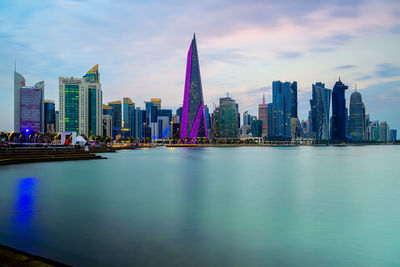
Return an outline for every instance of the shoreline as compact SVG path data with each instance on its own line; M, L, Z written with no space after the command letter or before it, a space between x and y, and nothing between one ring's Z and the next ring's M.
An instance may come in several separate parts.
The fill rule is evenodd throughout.
M375 144L371 143L359 143L361 144L356 143L350 144L352 143L334 144L294 144L291 143L287 144L164 144L165 147L296 147L300 146L319 147L326 147L331 146L335 147L354 146L378 146L385 145L383 146L392 145L398 145L400 144L388 143Z
M50 259L45 258L40 256L31 254L17 249L0 244L0 266L11 266L44 266L42 267L51 266L71 266L66 264Z

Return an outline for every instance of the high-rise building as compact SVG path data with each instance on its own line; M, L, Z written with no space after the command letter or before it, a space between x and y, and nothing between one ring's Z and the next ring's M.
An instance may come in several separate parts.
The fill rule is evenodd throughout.
M262 124L262 132L261 137L267 137L268 135L268 129L269 125L268 124L268 106L265 102L265 96L263 93L263 97L262 104L259 104L258 113L258 119L261 120ZM254 132L253 135L254 137Z
M97 63L93 68L88 71L83 77L83 78L87 85L88 95L88 136L99 136L103 135L103 121L102 114L103 116L102 105L102 93L100 80L99 76L98 65Z
M44 82L42 81L35 84L35 86L26 86L25 79L21 74L17 73L15 68L14 73L14 131L16 132L29 131L44 132Z
M123 120L122 124L123 128L122 130L124 131L126 137L132 137L133 135L132 126L134 122L133 122L131 117L133 114L133 110L135 109L135 105L132 101L131 99L126 97L127 98L123 98Z
M150 100L153 105L157 107L157 109L159 109L160 111L161 107L161 99L159 98L151 98Z
M316 140L329 140L329 117L331 97L331 90L326 88L324 83L318 82L312 85L312 98L310 101L311 109L310 116L311 126L310 124L311 132L315 132Z
M380 121L379 130L379 141L383 142L387 142L389 140L390 136L390 129L388 123L385 121L381 122Z
M281 81L273 81L273 119L274 135L280 135L291 136L291 118L297 118L297 82L295 81L292 83L286 82L282 83Z
M218 138L238 138L239 132L237 116L238 116L237 106L234 100L229 97L220 98L220 104L215 110L213 114L213 123L214 127L213 137Z
M250 123L251 115L247 112L249 111L245 111L243 114L243 124L242 124L243 126L250 125Z
M180 126L181 133L180 135L181 139L191 138L195 139L198 137L204 137L208 138L208 134L205 115L204 102L200 73L199 61L198 57L196 39L194 36L189 49L187 59L187 63L184 95L183 104L181 127ZM237 124L235 128L238 128Z
M350 101L350 105L349 128L349 134L352 138L353 140L357 141L361 141L366 139L366 127L365 123L366 121L365 106L362 100L361 94L357 91L355 91L351 94Z
M61 132L75 132L79 134L88 136L95 135L99 136L103 134L103 123L102 96L101 85L99 81L98 64L86 73L83 78L75 78L59 77L59 102L60 106L59 115L59 127Z
M104 104L102 105L103 111L103 115L108 115L112 116L112 107L108 105L104 105Z
M112 116L110 115L103 115L103 136L112 136Z
M388 139L392 142L396 141L397 139L397 130L393 129L390 129L390 139Z
M252 120L251 123L251 129L252 137L262 137L263 125L263 121L261 120Z
M379 121L371 121L368 126L367 131L368 140L373 141L379 141L380 132L379 125Z
M268 137L273 136L274 134L273 116L273 103L269 103L267 104L268 116Z
M332 92L332 122L331 135L331 139L344 140L346 139L346 126L347 122L346 117L346 107L345 92L348 88L348 86L344 85L339 78L339 81L336 82Z
M44 121L45 123L44 128L44 132L49 133L55 133L56 131L56 117L55 106L55 102L51 100L44 100Z
M122 123L122 105L121 100L117 100L117 101L108 102L108 107L109 105L112 109L111 113L112 115L112 136L115 137L119 135L121 135Z
M59 111L55 111L55 130L57 134L59 131Z
M19 102L20 102L19 112L20 114L19 124L20 128L19 132L28 132L32 131L37 132L44 132L44 104L43 89L35 86L33 87L23 86L19 88L20 94Z
M20 88L24 86L25 86L25 78L20 74L15 71L17 70L14 70L14 131L16 132L20 132Z

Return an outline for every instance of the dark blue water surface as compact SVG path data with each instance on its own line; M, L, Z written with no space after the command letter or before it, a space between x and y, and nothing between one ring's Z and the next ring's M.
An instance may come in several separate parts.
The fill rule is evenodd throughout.
M105 154L106 160L41 163L0 166L0 243L25 251L77 266L333 266L400 266L400 146L366 146L362 147L248 147L226 148L158 148Z

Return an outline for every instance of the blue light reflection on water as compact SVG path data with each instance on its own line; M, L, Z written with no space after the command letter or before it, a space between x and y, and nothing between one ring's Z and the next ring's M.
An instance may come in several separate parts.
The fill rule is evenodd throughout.
M18 181L16 191L16 199L14 209L14 213L12 217L12 222L13 230L17 233L23 235L26 233L31 232L31 226L34 216L35 211L34 207L35 199L35 194L34 194L36 182L36 178L28 177L26 178L22 178Z

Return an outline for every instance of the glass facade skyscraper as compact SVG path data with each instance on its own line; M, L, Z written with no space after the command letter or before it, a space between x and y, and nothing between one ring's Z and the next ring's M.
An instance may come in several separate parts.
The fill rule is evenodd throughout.
M316 140L329 140L329 119L331 96L331 90L326 88L324 83L318 82L312 85L312 99L310 100L311 110L311 121L310 130L315 133Z
M121 134L122 124L122 105L121 100L117 100L119 101L108 102L108 107L109 105L112 109L112 136L115 137Z
M51 100L45 100L44 103L44 118L45 126L44 124L45 129L44 132L49 133L55 133L56 131L56 123L55 106L55 102Z
M332 92L332 122L331 135L331 139L344 140L346 139L346 108L345 91L349 88L342 83L340 79L336 82Z
M297 82L290 83L288 82L274 81L273 84L273 119L274 135L280 135L291 136L291 118L297 118Z
M77 134L89 136L99 136L103 135L103 123L102 96L101 85L99 81L98 65L96 65L83 76L83 78L76 78L70 77L66 78L62 77L59 78L59 102L60 106L59 115L59 130L62 132L76 132Z
M365 106L362 100L361 94L357 91L356 91L351 94L350 101L350 105L349 128L349 133L353 140L358 141L362 141L366 139L366 134L365 115L366 117L365 110Z
M208 134L205 115L203 94L200 73L199 61L198 57L196 39L194 36L189 49L187 59L187 63L185 85L183 105L181 126L180 131L181 131L180 135L181 139L191 138L195 139L198 137L204 137L208 138Z
M213 137L218 138L238 138L239 133L238 120L238 113L237 106L234 100L229 97L220 98L220 105L216 109L213 114L213 122L214 128Z

